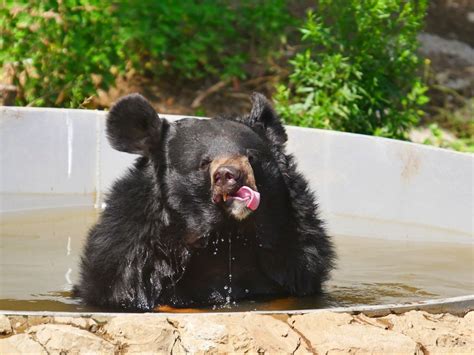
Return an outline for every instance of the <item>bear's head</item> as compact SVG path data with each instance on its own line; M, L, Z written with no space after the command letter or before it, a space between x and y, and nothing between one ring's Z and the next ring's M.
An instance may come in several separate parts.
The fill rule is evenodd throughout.
M272 218L275 207L287 205L288 195L283 178L282 169L286 161L282 152L287 138L285 130L267 99L261 94L256 93L251 96L253 106L249 115L230 119L224 118L217 118L206 120L187 118L173 122L161 119L145 98L137 94L129 95L121 99L112 107L107 119L107 132L110 143L117 150L141 155L148 158L150 173L155 182L161 203L184 223L191 242L201 240L216 228L225 228L231 225L244 225L250 223L258 223L258 218Z

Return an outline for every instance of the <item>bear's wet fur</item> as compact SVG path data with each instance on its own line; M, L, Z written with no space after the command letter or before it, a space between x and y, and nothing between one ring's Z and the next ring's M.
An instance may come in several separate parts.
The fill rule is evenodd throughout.
M114 183L106 199L106 207L96 225L90 230L83 252L80 267L80 279L73 291L84 303L106 309L148 311L158 306L193 307L217 304L248 298L291 295L300 296L314 295L321 292L323 282L328 279L335 257L332 244L317 213L317 205L305 179L297 170L294 158L285 152L286 131L270 104L262 94L254 93L251 98L253 105L250 114L240 117L203 120L188 118L173 122L160 118L145 98L136 93L123 97L110 110L107 120L107 135L112 146L117 150L141 155L126 174ZM261 196L260 206L254 212L232 199L226 201L227 193L232 194L241 185L251 185ZM238 159L245 164L223 189L215 175L221 161L227 161L231 172L238 168L230 166Z

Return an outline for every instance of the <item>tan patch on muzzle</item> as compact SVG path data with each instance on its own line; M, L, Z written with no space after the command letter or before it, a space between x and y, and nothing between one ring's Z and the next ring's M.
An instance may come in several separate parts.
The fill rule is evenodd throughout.
M216 170L220 167L227 166L233 167L241 172L242 176L242 182L243 186L247 186L256 191L257 191L256 183L254 173L251 164L246 156L235 156L231 157L223 157L214 159L210 165L210 172L212 184L213 186L215 182L214 178Z

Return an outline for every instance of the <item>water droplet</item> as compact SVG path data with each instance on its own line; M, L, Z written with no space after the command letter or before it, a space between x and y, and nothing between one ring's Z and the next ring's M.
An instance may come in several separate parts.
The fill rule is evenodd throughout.
M228 288L228 286L226 284L224 287L224 290L227 290Z
M249 289L245 289L245 293L249 293Z
M263 245L261 244L259 244L259 247L263 247Z

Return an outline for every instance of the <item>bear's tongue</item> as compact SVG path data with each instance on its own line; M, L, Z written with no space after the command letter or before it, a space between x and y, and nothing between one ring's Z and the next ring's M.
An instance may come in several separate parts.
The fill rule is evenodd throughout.
M246 201L246 206L253 211L254 211L258 208L260 201L260 193L246 186L242 186L238 191L234 193L231 197L238 200Z

